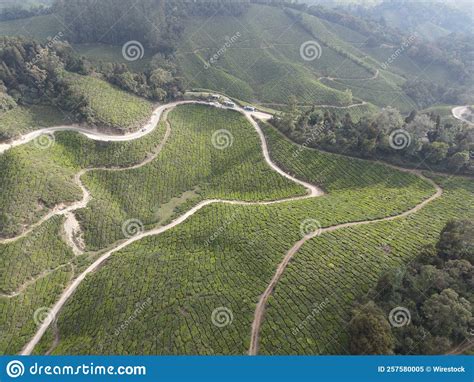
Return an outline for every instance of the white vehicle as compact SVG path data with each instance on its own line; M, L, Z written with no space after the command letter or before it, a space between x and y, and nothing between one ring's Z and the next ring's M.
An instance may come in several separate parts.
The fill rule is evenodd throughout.
M244 110L247 111L254 112L256 111L255 107L249 106L248 105L244 107Z
M233 108L235 107L235 103L234 102L226 101L225 100L224 105L227 107Z
M210 97L212 100L217 100L219 99L219 95L215 94L211 94Z

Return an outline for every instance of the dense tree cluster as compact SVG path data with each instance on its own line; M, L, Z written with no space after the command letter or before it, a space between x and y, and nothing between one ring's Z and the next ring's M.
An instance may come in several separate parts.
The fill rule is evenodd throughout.
M29 39L3 37L0 41L0 112L7 111L19 105L44 104L57 106L61 109L67 111L78 121L86 120L92 123L93 112L85 95L75 89L67 78L69 72L85 75L91 74L97 77L106 79L111 83L127 91L155 101L163 101L181 96L183 92L183 86L177 74L177 68L171 60L160 54L154 56L148 69L142 72L131 72L125 64L107 63L101 63L95 66L83 58L76 56L68 42L58 41L50 41L46 43L40 43Z
M461 34L451 33L450 35L435 42L427 42L419 38L415 39L407 51L409 57L424 66L429 65L438 64L443 66L448 69L453 79L460 83L471 79L473 72L471 61L472 59L469 54L474 46L472 38ZM468 40L466 44L466 39Z
M99 42L119 45L131 40L137 40L149 48L156 49L162 52L170 52L176 44L180 37L184 28L186 18L195 15L214 16L218 14L239 16L248 6L248 1L212 0L189 1L185 0L168 1L164 0L143 0L136 2L132 8L128 0L102 0L98 2L94 0L56 0L55 9L63 19L70 32L68 38L74 42Z
M66 90L61 77L61 71L73 68L79 72L84 69L82 63L71 55L71 48L65 43L56 43L41 44L35 41L22 38L14 38L2 37L0 41L0 109L4 110L13 107L17 104L43 103L52 104L63 101Z
M442 231L437 244L425 247L413 262L409 264L403 272L398 269L387 272L380 278L376 287L369 296L370 300L362 303L354 309L349 331L351 352L355 354L434 354L447 353L456 349L461 352L474 327L474 322L472 304L474 300L474 265L474 222L466 220L449 221ZM403 307L408 310L404 325L390 326L388 317L394 307Z
M178 74L178 69L174 61L170 58L158 53L152 59L149 69L138 73L130 71L126 64L114 63L104 63L97 66L96 70L103 74L108 81L124 90L155 101L163 101L180 97L184 91L184 86L181 79Z
M287 109L281 118L274 118L272 123L282 131L296 141L310 147L367 158L378 158L404 164L415 163L423 163L435 169L470 173L474 173L474 162L472 155L474 148L474 138L471 130L467 129L460 123L452 124L448 123L442 124L439 116L434 114L424 114L413 111L408 117L403 118L397 109L388 107L375 115L362 118L357 122L353 122L349 114L339 119L335 114L327 112L322 113L314 108L301 112L297 109L295 99L292 99ZM401 133L402 142L397 143L397 131Z

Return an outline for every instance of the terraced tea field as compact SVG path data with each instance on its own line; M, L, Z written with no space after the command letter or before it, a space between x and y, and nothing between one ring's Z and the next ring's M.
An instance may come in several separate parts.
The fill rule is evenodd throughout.
M423 243L434 241L445 221L454 217L474 218L472 199L472 179L434 177L432 181L415 171L403 170L377 163L306 149L289 142L270 125L252 120L265 115L187 103L163 113L156 127L121 143L92 140L75 131L55 132L54 143L46 148L30 142L8 149L0 157L9 171L2 186L8 195L18 191L31 198L22 204L22 212L14 224L9 222L3 234L11 237L0 244L1 273L11 275L1 280L0 347L1 353L106 354L164 354L345 353L345 325L352 301L372 287L383 269L408 262ZM321 314L310 324L298 329L313 307L324 302ZM35 210L35 200L44 200L49 194L57 197L47 201L51 217ZM44 184L32 193L13 174ZM77 217L79 231L69 235L71 215ZM16 211L9 196L3 202L8 211ZM137 223L131 232L123 231L125 221ZM70 203L67 212L53 209L60 203Z
M330 29L326 23L316 17L304 15L305 28L296 22L285 12L277 8L260 5L253 5L242 17L220 17L212 22L197 19L186 25L186 34L189 38L184 39L178 50L177 56L190 87L209 89L223 92L239 99L250 101L258 99L261 103L286 103L290 95L295 95L301 104L325 104L339 106L346 106L352 104L352 100L346 95L345 88L318 80L322 75L350 79L366 79L372 77L377 67L364 61L364 54L351 46ZM319 42L321 49L317 59L302 59L301 45L309 41ZM226 52L210 64L210 58L224 46ZM379 81L388 92L394 92L393 86L383 79ZM216 36L212 40L207 36Z
M440 232L448 219L453 218L474 219L473 197L474 187L472 180L443 177L435 177L434 181L441 185L444 191L442 196L418 212L407 217L396 220L346 228L326 233L307 242L301 249L282 277L274 294L269 301L267 312L261 331L260 354L348 354L347 330L350 317L350 308L355 299L365 294L374 286L382 272L397 267L403 269L404 265L416 256L423 245L435 243Z
M92 111L91 119L88 123L108 126L123 132L135 130L145 122L152 110L152 104L148 101L139 97L121 90L106 82L97 78L89 76L83 76L71 73L67 73L67 79L73 92L85 97L89 107Z
M241 355L472 354L472 284L474 200L472 113L474 106L471 59L474 48L463 4L404 2L401 12L392 0L338 2L304 1L165 1L27 0L8 10L13 0L0 1L0 355ZM408 312L408 326L398 326L397 310ZM16 367L22 375L21 361L8 362L7 375ZM153 369L133 368L151 376ZM27 9L33 2L46 7ZM355 371L341 368L342 375Z
M19 106L7 111L0 113L0 142L18 137L19 135L24 134L33 130L51 126L71 123L72 121L68 120L68 115L53 107L41 105L34 105L29 107Z
M122 171L109 171L105 169L89 172L84 178L84 184L91 192L92 200L86 209L77 211L78 218L82 224L86 244L91 249L100 249L124 237L121 226L123 222L132 219L138 219L146 226L164 223L174 215L163 213L172 203L175 209L188 208L205 199L219 198L251 201L281 199L305 194L305 190L275 173L264 163L259 146L259 139L251 125L240 114L230 111L222 111L204 106L190 106L180 107L170 113L168 120L171 126L171 134L159 156L145 166ZM212 139L214 131L219 131L222 127L226 128L222 137L230 139L231 146L222 150L213 146ZM182 195L190 190L194 191L188 199L176 200ZM142 179L149 179L145 184Z
M259 4L252 4L247 11L237 17L226 15L215 17L196 16L186 21L182 38L177 41L175 58L187 89L208 89L225 93L235 98L254 103L273 104L285 104L290 96L295 95L301 105L315 105L347 106L364 101L381 108L389 104L405 112L410 111L417 106L402 90L402 86L408 77L408 73L414 72L428 80L433 76L441 81L449 80L441 65L432 64L423 72L404 54L389 68L382 70L382 65L397 49L384 47L373 48L367 47L368 37L343 25L298 11ZM67 23L57 14L0 22L0 34L33 37L41 40L67 32ZM98 103L96 118L106 124L126 130L133 127L128 124L141 121L143 104L134 109L111 106L113 113L108 114L107 105L100 105L101 98L93 99L94 95L109 91L105 86L90 78L80 85L90 101ZM115 46L99 43L73 44L74 50L92 63L111 62L127 65L132 71L149 70L154 50L146 47L143 59L135 61L124 60L119 44ZM305 57L301 47L308 42L316 49L316 57ZM121 115L126 110L128 115Z

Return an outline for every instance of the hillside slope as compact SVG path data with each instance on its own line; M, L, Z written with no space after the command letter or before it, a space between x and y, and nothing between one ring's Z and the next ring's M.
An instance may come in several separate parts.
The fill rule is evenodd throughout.
M392 68L383 71L380 64L389 57L390 51L379 52L378 56L365 49L367 37L355 31L320 18L293 10L263 5L251 4L246 11L239 15L219 14L211 16L193 15L185 19L184 28L177 39L175 56L188 89L196 88L220 91L238 99L265 104L278 108L287 103L291 95L295 95L301 105L319 105L346 106L364 101L383 107L389 104L407 112L417 106L401 89L405 79L391 72ZM61 39L67 39L65 28L58 20L60 16L55 14L18 20L0 22L0 34L32 36L43 40L62 33ZM121 45L91 44L72 44L76 50L94 63L111 60L128 65L134 70L145 70L154 52L152 48L145 47L144 56L141 60L130 62L121 59Z

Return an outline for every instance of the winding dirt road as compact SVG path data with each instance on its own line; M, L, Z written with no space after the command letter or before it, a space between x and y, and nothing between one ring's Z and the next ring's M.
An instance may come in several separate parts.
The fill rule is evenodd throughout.
M52 308L46 320L42 323L33 337L22 350L21 355L29 355L32 351L54 319L68 300L88 274L97 270L99 266L113 254L135 242L149 236L158 235L180 224L205 206L215 203L223 203L237 205L267 205L287 202L320 196L324 194L321 189L313 185L295 178L284 171L271 161L265 137L257 122L252 117L264 120L271 118L271 115L260 112L250 112L240 108L228 108L220 106L221 108L235 110L243 114L256 130L260 138L263 155L268 165L275 171L290 180L305 187L308 191L307 195L266 202L249 202L234 200L213 199L202 201L184 214L177 218L167 225L144 232L130 238L102 255L73 281L63 292L61 296ZM81 201L68 207L68 211L72 211L76 209L85 207L90 199L90 194L81 182L80 178L85 172L93 169L86 169L77 174L75 180L82 190L84 195ZM213 105L204 102L194 101L181 101L166 105L160 106L160 115L165 109L169 110L174 107L182 104L195 103ZM144 162L126 169L141 167L155 158L159 151L158 149L153 158L147 158ZM170 133L170 127L168 123L168 128L160 147L163 147ZM111 170L125 170L122 168L114 168ZM94 137L103 138L103 135L96 136L94 132ZM73 131L77 131L84 132L73 127ZM10 241L19 239L18 238L6 239ZM109 170L112 168L100 168ZM35 223L35 227L41 223ZM21 236L27 235L24 232ZM155 124L159 123L159 118ZM24 139L19 140L24 143ZM42 219L43 222L48 219Z
M18 240L26 236L39 226L56 215L63 215L67 216L65 227L66 236L71 246L76 254L80 254L81 250L73 240L74 232L77 227L77 222L71 214L75 211L86 207L91 198L90 193L81 181L81 177L87 172L95 170L107 170L122 171L139 168L149 163L154 160L161 150L172 132L168 123L164 138L160 144L155 150L154 154L138 164L127 167L99 167L84 169L75 175L74 181L81 189L84 197L80 200L67 206L63 204L57 205L48 213L17 236L0 240L0 244L7 244ZM187 104L203 104L213 106L216 104L206 102L189 100L191 101L178 101L159 106L155 109L149 122L137 132L126 135L111 135L100 133L74 125L68 126L60 126L41 129L27 134L0 148L0 154L12 148L29 142L37 138L43 134L49 134L59 131L74 131L83 134L92 140L105 141L121 141L134 140L142 137L148 134L154 130L163 113L166 121L166 114L176 106ZM244 114L249 121L256 130L260 138L263 152L266 161L272 169L288 179L303 186L309 190L309 194L304 197L313 197L325 194L322 190L315 186L297 179L286 173L277 166L271 161L264 135L257 123L252 117L262 120L266 120L271 119L272 115L258 111L250 112L238 107L230 108L219 106L220 108L234 110ZM285 199L277 202L297 200L301 197Z
M160 234L182 223L201 209L208 205L215 203L223 203L237 205L267 205L292 201L321 196L325 193L316 186L295 178L285 172L271 161L265 137L257 122L253 118L268 120L272 115L260 112L249 112L239 108L230 108L244 114L260 136L262 150L266 163L275 171L286 178L305 187L308 191L307 195L272 201L260 202L249 202L218 199L204 200L167 225L143 232L124 241L102 255L75 279L63 292L59 299L52 308L46 320L42 323L33 337L25 346L21 352L22 355L29 355L54 320L67 301L73 294L87 275L97 270L111 255L144 238ZM263 318L267 301L291 259L306 241L321 233L333 231L342 228L397 219L411 214L419 210L442 194L442 189L432 181L424 177L420 173L413 170L400 169L400 170L413 172L433 184L436 188L436 193L410 210L399 215L368 221L351 222L324 228L317 232L304 237L293 246L284 257L266 290L261 296L257 305L252 326L251 341L249 355L257 354L260 328ZM205 102L195 101L182 101L160 106L155 110L151 120L140 132L130 134L126 136L112 136L89 131L81 127L59 127L39 130L15 141L6 149L28 142L44 133L67 130L77 131L92 139L108 141L122 141L136 139L147 134L153 130L158 123L162 112L182 104L190 103L209 104ZM76 175L75 180L82 190L84 195L82 200L66 208L60 209L55 213L51 212L48 217L65 212L71 213L76 209L85 207L90 199L90 194L79 179L85 172L93 169L84 169ZM154 159L164 145L170 133L170 127L168 123L168 128L164 138L155 154L141 163L128 168L100 168L108 170L121 170L140 167ZM36 227L47 219L46 217L33 226ZM27 232L23 233L20 237L31 231L31 227ZM8 239L8 241L17 240L18 238ZM225 109L230 109L220 106Z
M471 114L471 113L468 106L458 106L460 107L455 107L451 110L453 117L470 125L470 126L474 126L474 122L471 121L465 118L464 115L468 115Z
M430 179L423 176L419 171L400 168L395 166L390 166L402 171L414 173L433 185L436 190L435 194L426 199L411 209L398 215L377 219L345 223L323 228L305 236L300 240L287 252L266 289L258 301L254 315L251 332L251 340L248 352L249 355L256 355L258 351L260 327L263 321L266 305L270 296L273 292L276 285L280 279L289 263L293 257L307 241L324 233L331 232L339 229L362 225L372 224L385 221L389 221L405 217L418 211L431 202L441 196L443 192L442 188Z
M141 138L154 130L160 120L162 114L165 110L170 109L176 106L189 103L203 103L205 102L193 101L178 101L158 106L159 107L155 108L148 122L141 128L135 132L121 135L113 135L101 133L95 129L79 125L63 125L35 130L20 137L12 141L12 142L0 144L0 154L12 148L32 141L44 134L53 134L60 131L73 131L78 132L93 140L99 141L112 142L130 141Z

